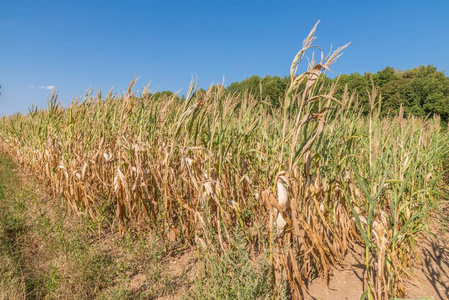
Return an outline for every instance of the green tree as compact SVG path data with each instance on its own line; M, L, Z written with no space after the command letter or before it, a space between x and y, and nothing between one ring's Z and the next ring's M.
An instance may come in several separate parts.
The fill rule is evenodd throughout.
M246 93L253 95L255 99L259 100L268 101L275 106L279 106L280 104L279 100L283 95L288 84L288 80L287 77L282 78L277 76L271 76L267 75L263 79L256 75L254 75L248 78L247 78L240 82L234 82L229 85L227 89L229 93L245 94Z
M373 75L373 79L376 86L382 87L387 84L398 79L397 73L394 68L390 67L386 67L386 68L380 71Z
M282 98L284 94L288 84L287 77L281 78L277 76L272 77L267 75L262 80L262 99L266 100L267 99L270 101L272 105L276 106L276 107L280 105L280 98Z
M234 82L229 85L227 89L228 92L234 94L234 93L239 94L241 94L248 93L260 98L260 89L261 79L258 75L254 75L248 78L247 78L240 82Z
M339 79L339 94L342 94L346 84L349 91L357 93L359 102L366 113L369 108L367 90L371 90L371 78L380 91L382 96L382 115L396 114L401 106L402 106L407 113L411 113L418 116L425 116L429 114L439 114L446 122L449 118L449 78L442 72L437 70L435 66L430 65L426 66L421 66L404 72L388 67L374 74L366 73L363 76L357 73L346 75L341 75Z
M449 79L443 72L438 71L436 67L431 65L427 66L422 66L405 72L404 76L408 81L401 90L403 96L406 102L406 107L408 111L416 115L423 116L430 114L439 114L442 118L442 119L447 121L449 117Z
M168 97L174 95L174 93L170 91L163 91L161 92L157 92L153 94L153 97L156 99L158 99L162 97Z
M339 89L336 95L337 97L341 97L344 91L345 86L347 85L349 93L356 93L359 103L362 107L365 112L368 112L369 109L368 104L369 103L368 99L367 90L371 85L368 73L364 75L357 73L352 73L348 75L340 75L339 78L334 80L338 80Z

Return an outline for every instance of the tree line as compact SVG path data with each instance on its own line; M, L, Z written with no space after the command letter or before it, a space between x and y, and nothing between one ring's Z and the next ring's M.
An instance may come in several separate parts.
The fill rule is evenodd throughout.
M325 82L329 84L336 83L338 88L337 95L341 95L344 91L346 84L350 93L356 93L360 104L365 111L369 111L369 102L367 90L371 90L372 84L378 88L382 97L382 114L396 114L402 105L405 113L409 113L423 117L428 115L437 114L441 116L446 122L449 118L449 79L443 71L439 71L434 65L421 66L408 70L404 71L388 67L376 73L354 73L347 75L343 75L333 79L325 77ZM232 93L242 93L249 92L253 94L255 98L271 102L274 105L279 105L279 100L283 95L289 81L288 77L269 76L261 77L255 75L238 82L233 82L227 88L227 92Z
M349 93L355 93L359 103L365 112L369 112L369 96L367 91L371 91L372 84L379 89L382 97L381 115L396 114L402 106L404 113L424 117L428 115L438 114L445 122L449 121L449 79L444 72L438 70L434 65L426 65L403 71L389 67L375 73L354 73L337 77L333 79L324 75L325 86L329 86L334 82L337 86L336 96L341 96L347 84ZM226 93L237 94L251 93L255 101L265 101L278 107L289 82L289 77L270 76L260 77L255 75L241 81L232 83L226 87ZM170 95L174 93L167 91L155 93L155 96ZM207 94L203 88L195 92L201 96Z

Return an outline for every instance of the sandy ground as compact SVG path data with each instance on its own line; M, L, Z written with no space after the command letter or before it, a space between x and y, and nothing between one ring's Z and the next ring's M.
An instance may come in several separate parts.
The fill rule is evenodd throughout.
M421 235L418 244L418 251L421 261L417 261L405 285L406 292L405 299L412 299L422 297L433 297L434 299L449 300L449 208L449 204L445 204L440 216L436 216L435 223L432 227L432 233L425 233ZM309 289L313 297L306 295L306 299L325 299L330 300L359 299L364 289L363 280L364 265L360 258L350 254L345 261L346 266L340 270L334 270L333 274L330 279L329 288L322 279L316 279L310 284Z

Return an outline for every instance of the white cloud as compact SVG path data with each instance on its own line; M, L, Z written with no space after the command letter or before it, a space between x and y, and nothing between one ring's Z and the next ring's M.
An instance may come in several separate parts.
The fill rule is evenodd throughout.
M39 86L39 89L43 89L52 90L56 87L52 85L48 86Z
M32 85L30 87L31 89L35 87L36 86Z

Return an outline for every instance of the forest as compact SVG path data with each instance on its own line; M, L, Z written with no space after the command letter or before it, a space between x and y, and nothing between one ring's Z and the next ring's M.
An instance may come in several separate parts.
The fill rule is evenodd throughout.
M449 79L444 72L432 65L426 65L403 71L392 67L387 67L376 73L365 72L363 75L359 73L344 74L331 79L322 74L326 88L335 83L337 90L335 95L340 96L344 93L346 84L350 93L356 93L357 98L365 113L369 112L369 97L367 91L371 90L373 85L380 90L382 100L381 115L383 116L396 114L402 106L405 113L423 117L435 114L440 115L443 121L447 122L449 117ZM238 94L249 93L256 99L270 102L273 106L278 107L290 80L287 76L281 77L268 75L264 77L254 75L239 82L233 82L226 89L228 93L234 93ZM155 97L161 94L170 94L171 92L166 91L161 93L156 93ZM198 93L206 93L203 88Z

